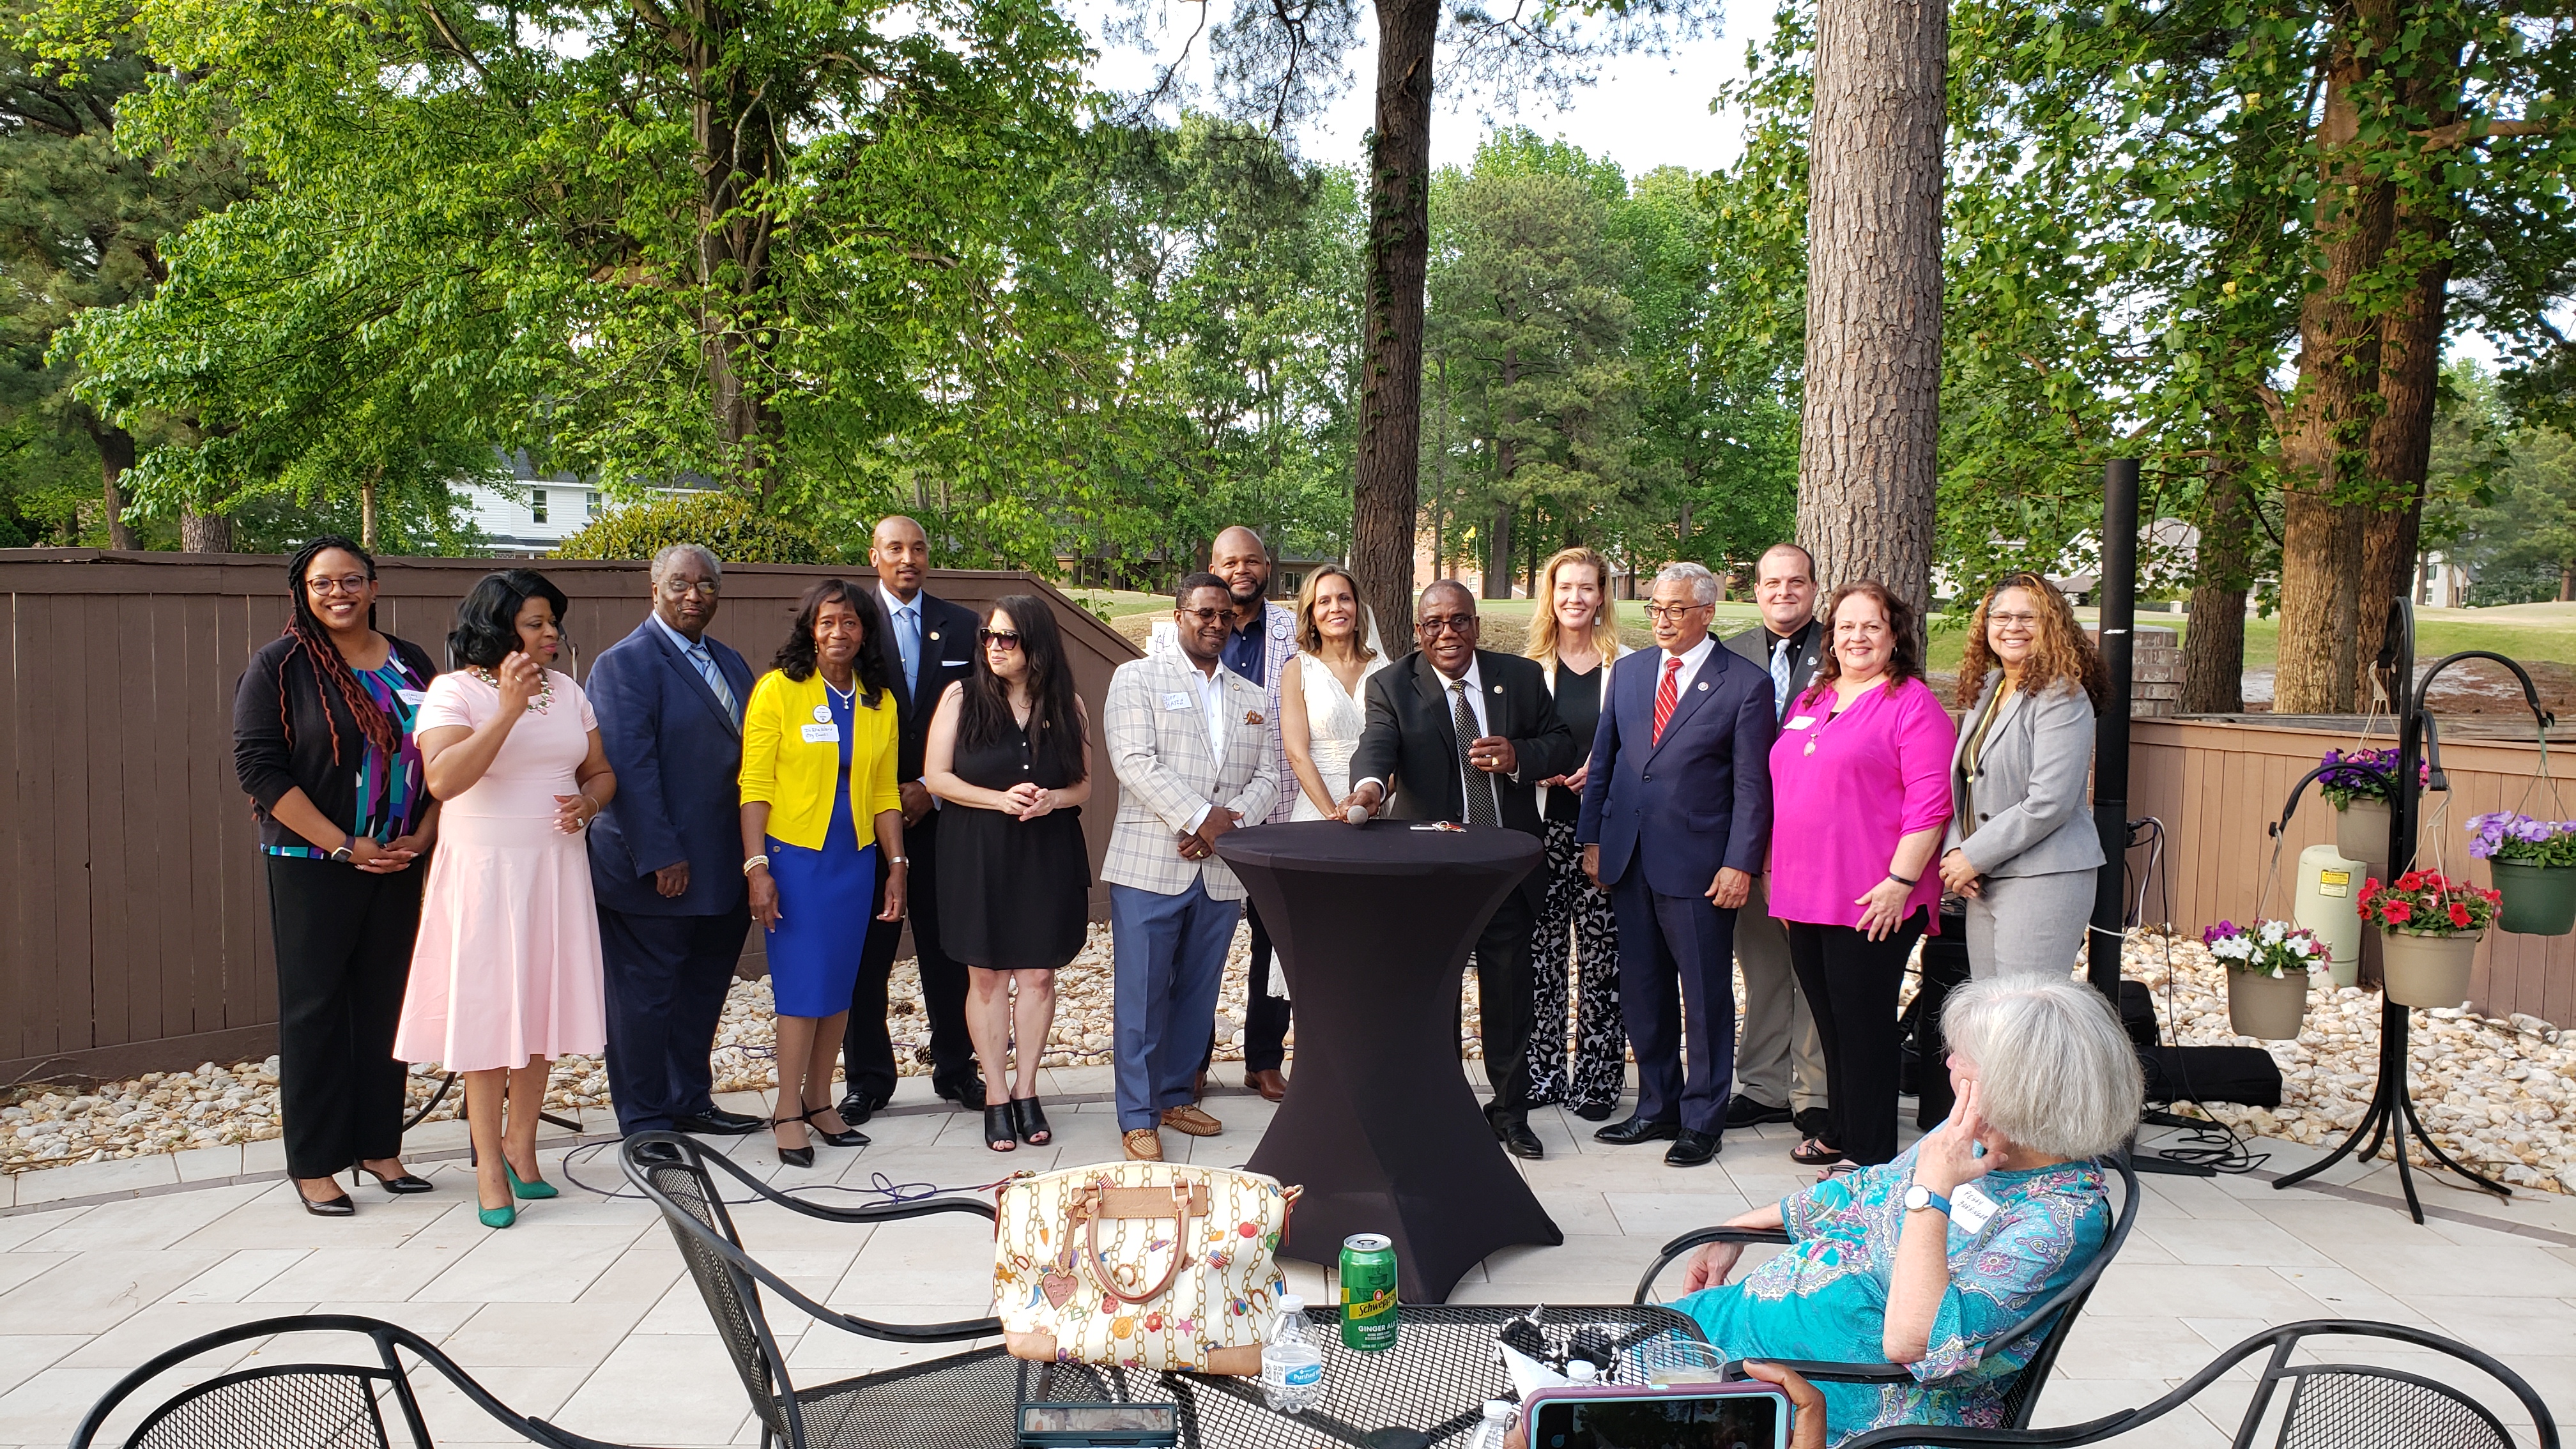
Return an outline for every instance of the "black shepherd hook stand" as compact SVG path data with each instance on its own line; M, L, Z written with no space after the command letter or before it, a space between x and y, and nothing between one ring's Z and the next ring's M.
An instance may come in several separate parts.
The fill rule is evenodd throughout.
M2411 602L2402 596L2392 600L2387 628L2376 666L2399 704L2399 756L2392 790L2389 856L2391 877L2413 866L2423 790L2448 790L2448 783L2440 764L2437 727L2424 706L2432 681L2451 665L2470 658L2490 660L2509 669L2519 681L2538 726L2544 731L2552 722L2529 675L2514 659L2485 650L2460 651L2440 659L2419 681L2414 678L2414 620ZM2352 1154L2365 1163L2375 1158L2384 1142L2389 1146L2412 1220L2420 1225L2424 1220L2404 1142L2410 1127L2430 1160L2481 1189L2509 1199L2510 1189L2464 1166L2445 1153L2423 1125L2411 1095L2408 1070L2411 1009L2386 999L2384 989L2376 1088L2363 1117L2343 1143L2321 1161L2274 1180L2275 1189L2285 1189L2309 1179ZM2325 767L2319 767L2294 786L2274 834L2285 828L2301 792Z

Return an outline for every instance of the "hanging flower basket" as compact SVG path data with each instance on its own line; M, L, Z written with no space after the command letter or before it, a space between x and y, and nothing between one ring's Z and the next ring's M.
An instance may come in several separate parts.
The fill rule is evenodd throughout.
M2338 808L2336 819L2336 848L2343 857L2363 862L2374 872L2384 872L2388 866L2392 808L2385 799L2356 799Z
M2226 920L2204 932L2204 943L2227 968L2230 1020L2238 1035L2275 1040L2296 1039L2303 1021L2311 972L2328 963L2328 946L2311 932L2286 921L2267 920L2240 927Z
M2388 885L2374 879L2366 884L2359 903L2364 920L2382 930L2384 989L2389 1002L2408 1007L2458 1007L2468 998L2471 965L2478 942L2495 921L2500 901L2498 892L2446 877L2436 871L2409 871Z
M2337 811L2337 847L2340 854L2368 865L2374 873L2384 873L2389 866L2391 799L2395 792L2400 753L2396 748L2327 752L2320 761L2326 768L2316 779L2321 792ZM2428 772L2428 765L2419 762L2419 778Z
M2504 931L2535 935L2562 935L2576 929L2576 821L2537 820L2513 810L2477 816L2469 822L2471 856L2488 861L2502 903L2497 924Z

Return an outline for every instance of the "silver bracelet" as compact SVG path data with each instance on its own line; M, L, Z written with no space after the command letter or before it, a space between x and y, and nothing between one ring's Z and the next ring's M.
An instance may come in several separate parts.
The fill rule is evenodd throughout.
M743 873L747 876L754 868L766 868L770 863L770 857L764 853L751 856L744 862Z

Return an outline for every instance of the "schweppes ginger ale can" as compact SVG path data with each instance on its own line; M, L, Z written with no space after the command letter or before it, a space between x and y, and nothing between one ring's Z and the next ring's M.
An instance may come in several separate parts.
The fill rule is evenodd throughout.
M1340 1259L1341 1333L1344 1346L1351 1351L1372 1352L1393 1348L1398 1338L1397 1259L1389 1236L1365 1232L1346 1238Z

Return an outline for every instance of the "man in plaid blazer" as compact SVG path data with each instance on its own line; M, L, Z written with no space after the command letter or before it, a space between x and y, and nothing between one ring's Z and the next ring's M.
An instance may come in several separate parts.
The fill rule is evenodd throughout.
M1208 1036L1244 887L1211 848L1215 839L1240 824L1263 822L1278 799L1280 772L1272 749L1264 691L1222 667L1222 654L1235 624L1229 588L1213 575L1197 572L1180 581L1174 617L1181 657L1151 656L1122 665L1113 675L1103 721L1110 762L1121 786L1118 815L1101 874L1110 886L1113 931L1116 1100L1127 1158L1161 1160L1160 1125L1198 1136L1215 1135L1222 1125L1194 1104L1192 1084Z

